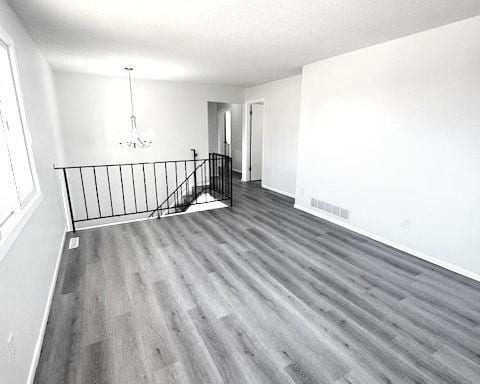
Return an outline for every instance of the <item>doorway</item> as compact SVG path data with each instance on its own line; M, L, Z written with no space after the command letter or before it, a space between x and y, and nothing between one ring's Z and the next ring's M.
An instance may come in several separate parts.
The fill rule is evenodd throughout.
M243 140L244 142L244 150L242 155L242 159L243 181L262 181L263 165L263 144L264 110L264 103L262 99L258 101L251 101L246 103L246 121Z
M243 104L239 104L216 102L208 102L208 122L209 144L209 152L223 154L232 157L233 171L238 173L242 173L242 149L243 145L242 138L243 116Z

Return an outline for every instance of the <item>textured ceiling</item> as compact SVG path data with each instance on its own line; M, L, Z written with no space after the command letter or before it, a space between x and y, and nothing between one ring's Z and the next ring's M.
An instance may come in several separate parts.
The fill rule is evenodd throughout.
M135 65L137 77L243 86L254 85L299 73L304 64L460 20L480 14L480 0L219 0L8 0L11 5L55 69L113 75L122 75L121 70L125 65Z

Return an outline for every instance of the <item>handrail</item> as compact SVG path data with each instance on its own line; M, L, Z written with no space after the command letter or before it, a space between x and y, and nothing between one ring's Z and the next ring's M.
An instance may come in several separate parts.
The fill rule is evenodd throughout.
M119 166L142 165L165 164L190 162L194 160L189 159L187 160L172 160L166 161L146 162L124 163L119 163L101 164L91 165L63 166L65 167L53 165L53 169L57 170L68 169L90 168L101 167L112 167ZM209 159L198 159L195 161L205 161ZM219 154L219 156L225 156L220 154Z
M187 183L188 179L189 179L196 173L198 169L204 165L206 163L207 159L203 159L202 163L193 170L177 188L167 196L167 197L160 205L159 204L155 210L153 210L149 217L151 217L157 212L158 212L165 203L180 190L181 191L182 186ZM198 161L202 161L202 160L198 160Z
M62 167L53 165L54 169L60 171L64 188L68 219L74 232L76 223L105 219L113 220L121 216L138 215L142 214L152 216L157 213L159 218L172 213L182 212L192 205L205 203L211 201L229 201L233 206L232 193L232 158L222 154L210 153L208 159L179 160L146 162L79 165ZM197 200L199 196L206 190L210 193L205 195L205 202ZM190 189L190 185L194 185L194 192Z

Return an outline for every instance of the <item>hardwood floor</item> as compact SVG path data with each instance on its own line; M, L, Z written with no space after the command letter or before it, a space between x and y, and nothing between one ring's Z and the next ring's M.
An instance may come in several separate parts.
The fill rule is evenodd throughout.
M254 184L244 184L234 180L234 207L78 232L80 247L72 250L65 249L35 382L39 384L74 383L159 383L163 384L244 383L274 384L313 383L358 384L393 383L480 383L480 284L296 210L291 199L263 189Z

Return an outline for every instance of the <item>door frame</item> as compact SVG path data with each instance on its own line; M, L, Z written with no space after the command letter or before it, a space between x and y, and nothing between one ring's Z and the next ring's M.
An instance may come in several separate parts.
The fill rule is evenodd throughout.
M265 141L266 103L264 98L258 98L256 99L252 99L245 101L244 106L244 122L242 132L242 182L250 182L249 162L250 158L250 115L249 117L250 109L251 104L263 104L262 138L262 186L265 166L265 154L264 156L265 148Z

